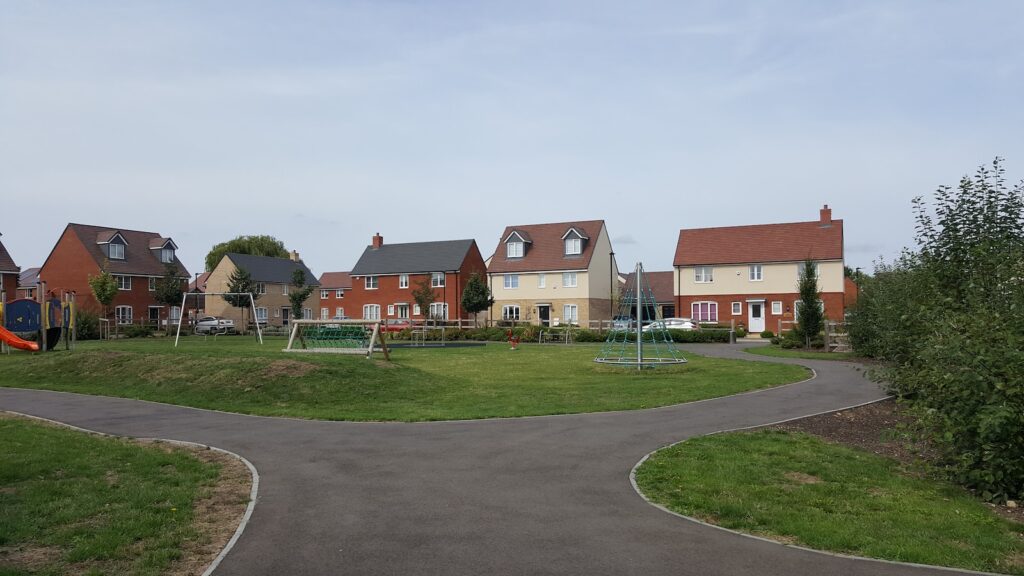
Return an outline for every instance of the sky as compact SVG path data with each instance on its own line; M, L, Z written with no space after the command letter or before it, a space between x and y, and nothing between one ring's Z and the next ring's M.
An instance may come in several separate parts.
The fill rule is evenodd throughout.
M604 218L622 269L670 270L679 229L814 220L825 203L845 222L846 264L867 269L913 243L912 199L959 180L996 156L1005 157L1010 182L1024 178L1024 43L1019 41L1024 1L630 2L280 1L64 2L0 0L0 239L21 267L40 266L68 222L152 231L174 238L186 268L196 273L211 245L244 234L271 234L299 253L315 273L351 269L376 231L389 243L474 238L487 258L507 225Z

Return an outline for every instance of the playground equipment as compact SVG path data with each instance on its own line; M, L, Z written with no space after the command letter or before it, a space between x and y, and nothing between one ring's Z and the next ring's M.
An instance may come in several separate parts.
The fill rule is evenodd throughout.
M383 353L385 360L390 360L390 354L379 321L351 320L292 320L290 336L284 352L303 352L353 354L364 354L369 359L375 351Z
M221 292L195 293L185 292L182 298L181 313L178 314L178 321L174 347L177 347L180 339L182 324L185 314L187 300L189 296L197 297L217 297L232 296L241 297L243 300L248 299L252 319L255 326L257 338L260 344L263 344L262 330L257 317L257 311L255 305L255 299L251 293L237 293Z
M618 327L614 324L610 330L605 344L595 362L626 367L635 367L638 371L645 367L652 367L683 364L687 361L677 350L671 336L663 324L651 324L658 320L656 300L644 273L642 263L637 263L634 275L635 282L631 285L627 286L619 305L618 317L636 317L634 321Z
M8 302L6 292L0 292L0 351L7 352L12 348L30 351L42 351L55 350L63 340L66 350L74 350L77 337L75 322L76 298L75 292L62 292L59 297L46 291L44 282L40 282L39 301L31 299L19 299ZM23 336L35 334L35 341L26 340Z

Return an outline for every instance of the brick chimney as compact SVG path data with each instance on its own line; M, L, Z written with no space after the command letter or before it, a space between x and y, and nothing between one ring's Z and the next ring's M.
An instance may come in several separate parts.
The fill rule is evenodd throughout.
M372 248L376 249L380 248L383 244L383 238L378 232L373 236L372 241Z
M832 225L832 211L826 203L821 210L820 208L820 227L828 227Z
M301 260L298 252L294 250L292 250L289 255L290 260L296 262L300 262Z

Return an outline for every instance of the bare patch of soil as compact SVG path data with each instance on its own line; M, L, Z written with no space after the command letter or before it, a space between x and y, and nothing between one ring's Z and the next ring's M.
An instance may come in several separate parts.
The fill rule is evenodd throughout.
M800 485L817 484L823 481L819 478L812 475L800 472L786 472L784 477L793 482Z
M45 568L59 561L63 551L57 547L49 547L25 545L20 546L0 547L0 568L35 571Z
M275 360L265 367L261 373L264 378L290 377L295 378L304 376L318 369L317 365L312 363L295 360L283 360Z

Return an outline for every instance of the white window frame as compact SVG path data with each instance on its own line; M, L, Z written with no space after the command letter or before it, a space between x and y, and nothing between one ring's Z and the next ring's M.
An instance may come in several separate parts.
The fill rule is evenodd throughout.
M436 288L441 288L445 287L445 272L435 272L431 274L431 287Z
M422 316L421 309L419 305L420 304L414 304L413 307L413 315L416 316Z
M406 320L410 318L410 308L408 304L397 304L395 312L398 319L402 319ZM403 307L404 309L404 316L403 313Z
M329 290L325 289L321 289L320 294L321 299L325 299L329 298Z
M268 309L265 307L258 307L255 309L256 317L256 321L266 323L268 316Z
M713 283L714 268L710 266L696 266L694 269L694 283Z
M339 299L344 297L344 290L342 289L339 289L335 290L335 298L339 298Z
M771 313L774 315L779 315L783 314L783 301L771 301Z
M508 242L506 245L506 258L519 258L523 257L524 251L524 242L515 241L513 242Z
M281 316L280 308L276 308L275 306L274 311L274 317L276 318L280 318Z
M504 278L503 281L505 289L509 290L518 289L519 287L519 274L504 274Z
M119 305L115 307L115 320L118 325L125 325L133 323L133 307L128 305ZM124 314L126 310L128 314Z
M578 287L578 281L577 272L564 272L562 275L562 281L563 287L568 288L573 288Z
M732 310L732 316L740 316L743 314L742 309L742 302L731 302Z
M174 263L174 249L161 248L160 253L160 261L163 263Z
M569 324L578 324L578 304L563 304L563 314L562 323Z
M340 318L345 316L344 311L344 307L336 307L335 312L335 316L336 318Z
M321 307L320 312L320 318L325 320L329 318L329 308L325 307Z
M564 253L566 256L573 255L580 255L582 252L582 239L578 237L573 238L566 238L564 241Z
M399 274L399 289L405 289L409 288L409 274Z
M367 304L363 306L363 320L380 320L380 305L376 304Z
M125 260L125 245L120 243L109 243L108 246L108 255L109 259L116 260ZM118 248L118 252L116 255L114 249L116 247Z
M258 282L256 283L255 284L255 294L263 295L266 294L266 284L262 282Z
M286 295L285 296L289 295L289 284L285 283L286 284L282 284L282 295Z
M179 320L181 312L181 306L171 306L169 314L169 318L171 322L176 322Z
M117 284L119 291L132 291L132 277L127 275L114 275L115 281Z
M395 315L395 307L392 303L387 306L387 314L389 317Z
M507 321L520 321L520 305L508 304L510 305L504 305L502 309L502 320Z
M435 309L440 308L441 312L440 319L443 320L448 320L448 304L444 302L435 302L430 304L429 310L430 312L430 317L434 319L440 318L435 313Z
M538 283L537 287L542 289L547 287L546 286L546 274L544 273L539 273L538 276Z
M760 264L753 264L748 266L748 275L749 281L756 282L763 281L763 266Z
M365 276L364 279L364 289L369 290L377 290L379 287L379 276Z
M717 301L696 301L691 303L691 318L695 321L701 323L717 323L719 318L718 314ZM700 311L702 305L707 305L707 318L705 319L703 314Z
M157 283L157 278L155 277L148 277L148 289L151 293L152 292L156 291Z

